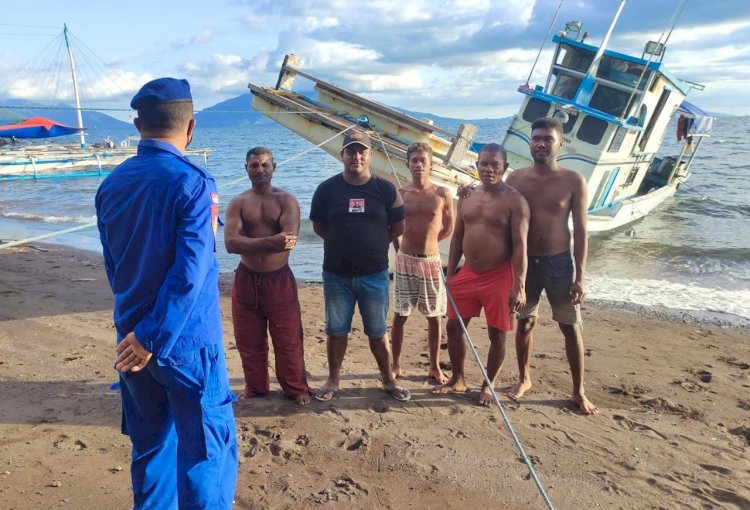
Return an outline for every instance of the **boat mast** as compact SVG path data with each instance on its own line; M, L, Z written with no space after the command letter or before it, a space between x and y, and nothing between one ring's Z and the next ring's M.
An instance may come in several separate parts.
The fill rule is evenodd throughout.
M79 94L77 81L75 61L73 55L71 47L69 42L67 26L68 25L64 24L64 37L70 64L75 102L77 117L77 124L79 129L80 143L82 148L86 147L85 134L84 134Z
M588 105L595 85L595 80L598 70L599 65L605 50L618 19L627 1L628 0L621 0L619 7L600 46L591 63L586 75L583 79L574 99L575 104Z

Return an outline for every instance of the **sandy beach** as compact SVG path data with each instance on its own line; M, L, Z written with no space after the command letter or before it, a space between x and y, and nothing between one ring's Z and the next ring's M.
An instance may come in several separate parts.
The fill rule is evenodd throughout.
M602 410L598 416L582 417L568 400L571 383L561 337L546 307L542 310L532 365L535 386L520 405L501 399L508 416L555 508L750 508L750 335L746 329L733 329L701 322L664 320L662 315L589 304L584 306L587 396ZM406 323L403 383L412 391L413 401L401 404L380 390L376 367L359 323L355 323L343 369L343 389L331 402L299 407L282 395L274 378L271 397L238 402L235 407L241 461L235 508L521 508L544 508L542 498L521 461L498 410L475 405L481 376L472 359L467 366L471 390L466 395L431 395L427 373L426 322L417 314ZM99 256L51 244L0 251L0 500L6 509L128 509L131 505L128 438L120 434L120 394L108 388L116 380L110 292ZM327 374L321 287L300 283L307 363L311 387L321 385ZM229 293L232 275L224 275L222 309L229 373L234 390L243 388L241 367L232 332ZM498 388L508 388L516 377L515 350L511 339ZM484 359L488 346L483 320L475 320L468 329Z

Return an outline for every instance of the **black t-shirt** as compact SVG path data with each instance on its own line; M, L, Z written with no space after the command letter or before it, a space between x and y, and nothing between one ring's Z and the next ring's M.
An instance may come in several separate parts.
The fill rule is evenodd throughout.
M309 218L312 222L325 224L326 230L324 241L324 271L351 276L359 276L372 274L388 268L388 252L390 241L390 232L389 223L402 220L403 216L399 218L389 217L389 210L396 200L397 192L395 186L387 180L374 176L364 185L351 185L346 182L340 173L322 182L317 188L313 196Z

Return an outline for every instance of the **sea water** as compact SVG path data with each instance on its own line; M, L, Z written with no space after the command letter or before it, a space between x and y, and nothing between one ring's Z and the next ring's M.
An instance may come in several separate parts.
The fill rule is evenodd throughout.
M750 131L747 117L730 117L717 119L713 136L705 140L694 161L690 180L654 213L628 227L613 232L591 234L587 271L588 295L592 299L699 313L719 314L738 324L750 324L750 201L745 190L750 174L746 141ZM245 153L251 147L261 145L273 150L278 165L273 184L292 192L301 203L302 225L298 244L291 254L290 263L297 278L320 281L323 247L307 219L312 195L318 183L342 170L341 163L283 127L274 124L230 129L197 129L194 147L212 147L213 152L206 166L216 178L223 209L231 198L250 186L244 170ZM102 178L75 178L31 181L0 182L0 240L14 240L95 222L94 196ZM45 240L100 252L97 229L90 229ZM508 123L483 121L477 139L482 142L501 141ZM236 267L239 257L225 253L221 230L217 240L217 253L221 270L228 273ZM119 141L134 132L90 133L90 140L98 141L107 136ZM661 153L669 154L678 152L675 138L670 131L665 139ZM285 161L309 150L304 156ZM143 207L160 207L157 202ZM457 126L441 126L451 130Z

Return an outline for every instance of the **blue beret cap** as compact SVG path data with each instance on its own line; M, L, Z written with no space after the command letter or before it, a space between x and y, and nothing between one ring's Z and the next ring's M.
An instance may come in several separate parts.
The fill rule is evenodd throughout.
M181 102L187 102L192 101L192 97L189 84L187 80L166 77L153 80L145 84L136 94L132 99L130 105L132 109L137 109L142 102L164 103Z

